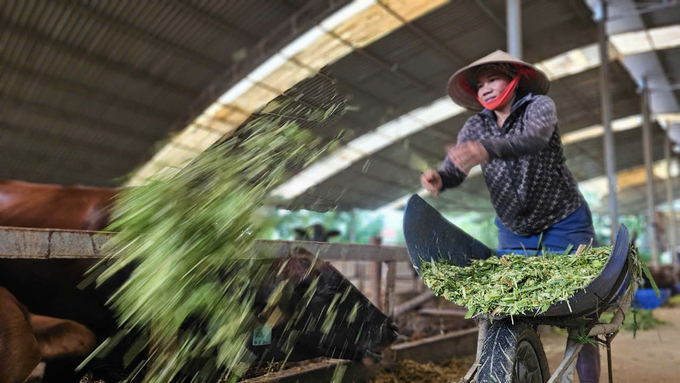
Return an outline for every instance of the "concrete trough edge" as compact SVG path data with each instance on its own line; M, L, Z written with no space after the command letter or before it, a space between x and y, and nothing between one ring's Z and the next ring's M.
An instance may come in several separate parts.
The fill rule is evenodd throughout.
M426 338L415 341L395 345L391 347L391 351L395 354L394 357L397 362L401 360L413 360L420 363L435 362L439 362L455 358L459 358L477 353L476 352L478 327L471 328Z
M373 376L368 372L368 368L359 363L354 363L348 360L329 360L302 367L282 371L265 376L248 379L240 381L238 383L270 383L274 382L285 383L308 382L329 382L331 381L337 367L344 366L345 368L342 381L362 382Z
M395 363L404 360L413 360L420 363L437 362L474 355L476 351L478 327L466 329L391 346L389 350ZM270 383L274 382L285 383L330 381L335 371L335 367L342 365L346 366L342 382L363 382L376 376L381 372L379 366L366 366L360 363L356 363L346 360L330 360L304 367L304 370L286 370L266 376L244 380L240 383Z
M116 234L111 232L101 232L47 229L34 229L7 227L0 227L0 258L35 259L76 258L103 258L102 246ZM407 262L409 258L405 247L393 246L379 246L356 244L310 242L302 241L263 240L256 240L254 246L257 253L266 254L270 257L284 257L291 253L296 247L302 247L324 260L345 261L358 261Z
M115 233L48 229L32 229L0 227L0 258L54 259L59 258L102 258L102 247Z

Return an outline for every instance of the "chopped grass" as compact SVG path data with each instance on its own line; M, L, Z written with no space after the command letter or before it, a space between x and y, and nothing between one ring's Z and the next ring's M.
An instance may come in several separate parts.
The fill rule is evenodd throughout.
M552 304L565 301L569 304L568 299L587 286L600 273L611 253L613 247L607 246L595 248L581 245L574 255L568 254L571 247L561 254L548 252L543 248L541 257L528 257L524 255L508 254L500 258L492 257L486 260L475 260L467 267L459 267L447 262L421 262L422 279L435 293L457 304L469 308L466 318L481 314L502 314L513 315L545 312ZM643 274L650 275L649 270L640 257L636 247L632 246L628 250L628 260L631 283L641 283ZM654 280L650 277L651 286L659 297L659 291ZM633 295L634 289L629 289L627 294Z
M468 317L475 313L516 315L535 310L539 313L546 311L551 304L567 300L578 291L583 289L599 274L606 262L611 251L611 246L610 247L588 248L575 255L547 253L541 257L527 257L523 255L511 254L499 258L493 257L486 260L474 260L469 267L458 267L449 263L422 262L421 266L423 278L427 284L437 295L441 295L455 303L469 309Z

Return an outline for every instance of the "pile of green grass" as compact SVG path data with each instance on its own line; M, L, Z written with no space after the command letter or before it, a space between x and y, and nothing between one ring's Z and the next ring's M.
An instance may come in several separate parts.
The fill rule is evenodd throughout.
M562 254L543 251L543 256L529 257L519 254L509 254L500 258L492 257L486 260L475 260L467 267L459 267L446 262L422 262L421 267L423 280L437 295L441 295L453 302L469 309L468 318L476 314L507 315L515 315L533 312L540 314L556 303L566 301L579 291L585 289L600 272L606 263L612 250L610 246L594 248L585 246L574 254L569 254L571 247ZM651 280L649 271L638 255L637 250L633 247L629 252L629 270L636 284L641 281L641 274L646 273ZM653 284L655 291L659 294L657 287Z
M425 262L421 264L423 280L437 295L441 295L455 303L469 309L468 317L475 313L480 314L501 314L516 315L535 310L539 313L546 311L550 305L562 301L566 301L578 291L583 289L599 274L606 262L611 251L611 247L587 248L576 255L548 253L539 257L528 257L517 254L508 254L501 258L493 257L486 260L475 260L467 267L458 267L449 263Z

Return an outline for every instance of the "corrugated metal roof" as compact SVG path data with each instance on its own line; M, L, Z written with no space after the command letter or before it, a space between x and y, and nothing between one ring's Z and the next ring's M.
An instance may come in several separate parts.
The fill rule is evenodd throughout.
M657 27L677 24L680 19L680 4L676 3L674 6L668 7L662 10L641 15L643 22L649 27Z
M661 50L657 51L664 73L667 77L669 81L674 84L680 83L680 65L677 64L680 63L680 48L674 48L670 49Z
M158 2L87 0L0 0L0 103L2 110L0 125L0 160L3 164L0 177L65 184L115 185L115 178L125 175L148 159L155 150L158 141L165 138L171 130L180 128L239 78L231 75L247 73L286 43L312 26L330 12L346 4L349 0L335 2L290 0L275 2L257 0L225 2L221 1L181 0ZM245 53L245 57L235 57L234 53Z

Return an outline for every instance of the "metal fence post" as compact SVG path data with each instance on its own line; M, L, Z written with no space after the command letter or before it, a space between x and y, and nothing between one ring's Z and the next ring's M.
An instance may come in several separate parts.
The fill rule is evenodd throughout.
M606 31L607 15L607 5L605 0L601 0L598 18L598 31L600 63L600 87L602 114L602 123L605 131L604 144L605 165L609 188L608 203L611 225L611 240L612 244L618 228L617 184L614 141L613 133L611 124L612 118L612 108L609 70L608 39Z

